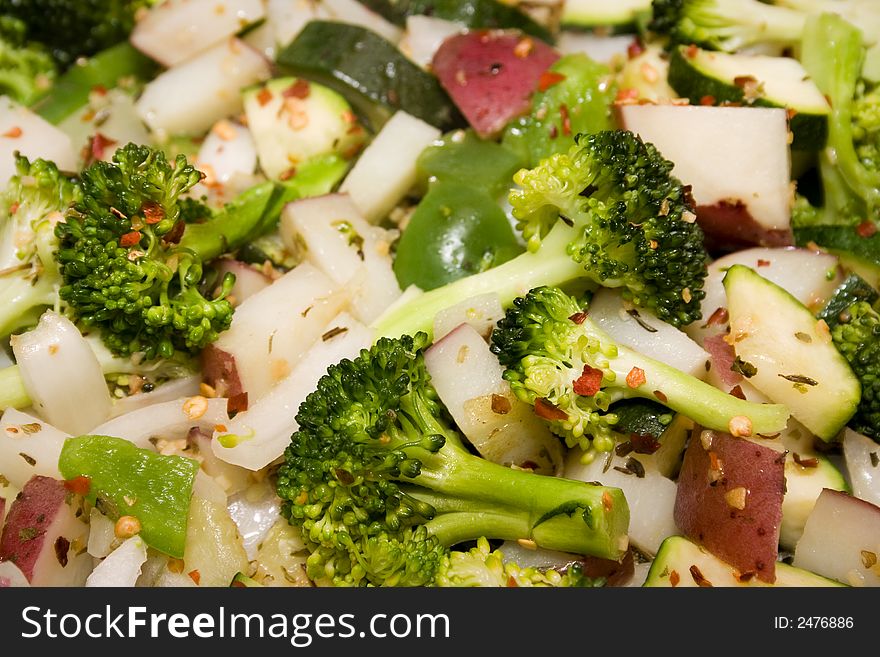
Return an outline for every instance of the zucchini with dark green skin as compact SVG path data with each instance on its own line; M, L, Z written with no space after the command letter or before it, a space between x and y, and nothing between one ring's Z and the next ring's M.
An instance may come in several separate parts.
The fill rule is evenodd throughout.
M463 118L435 77L420 68L410 60L393 44L370 30L359 26L329 21L310 21L291 43L277 55L277 63L287 73L320 83L341 93L368 122L372 130L377 131L395 111L402 110L442 130L465 126Z
M790 58L721 53L704 50L691 46L678 46L671 51L668 78L669 85L682 97L688 98L692 104L739 104L763 107L782 107L790 110L789 127L793 135L792 150L818 150L824 147L828 133L828 117L831 111L830 105L797 61Z
M860 226L841 226L818 225L794 228L794 234L796 245L803 246L814 244L831 253L840 257L842 264L849 269L856 271L873 285L880 281L880 232L872 232L870 228L866 231Z
M364 5L397 25L405 26L407 16L424 15L456 22L469 28L516 29L551 43L554 37L548 29L514 7L495 0L358 0Z
M641 21L651 17L651 0L565 0L562 16L562 24L569 27L586 28L610 28L614 33L636 32Z
M861 301L866 301L870 304L874 305L880 296L874 287L857 274L851 274L839 286L818 315L819 318L825 320L830 327L834 327L841 322L841 315L849 310L852 305Z

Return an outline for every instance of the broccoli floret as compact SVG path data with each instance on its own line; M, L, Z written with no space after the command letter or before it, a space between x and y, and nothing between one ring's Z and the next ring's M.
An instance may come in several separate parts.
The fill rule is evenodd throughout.
M444 560L435 578L434 585L440 587L549 587L584 588L605 586L605 578L590 578L584 574L582 566L578 563L574 563L563 570L549 569L543 570L532 567L523 568L514 562L506 561L503 551L499 549L492 549L488 540L482 537L476 541L476 546L466 551L451 551Z
M83 197L54 228L59 241L57 258L64 281L58 295L83 330L98 329L110 350L119 357L142 353L144 359L170 358L177 352L196 354L230 325L233 309L226 296L234 283L234 276L227 273L213 298L202 293L204 264L235 248L265 231L278 214L267 210L276 194L272 183L254 187L205 222L186 223L194 206L182 197L202 176L181 154L172 166L161 151L144 146L129 144L116 151L111 162L96 162L82 172Z
M4 337L18 330L35 325L39 317L46 308L57 304L61 278L54 256L57 244L53 229L70 206L82 198L78 183L59 171L54 163L40 159L32 161L16 153L16 171L0 194L0 290L0 336Z
M775 44L781 46L792 46L798 43L802 34L806 17L804 13L754 0L654 0L652 6L652 18L648 25L649 29L656 34L668 36L671 44L696 45L709 49L732 52L757 44Z
M396 339L384 338L353 360L346 359L330 367L295 415L298 425L277 474L277 493L283 501L282 511L292 524L300 527L311 554L306 564L309 577L339 586L422 586L435 584L453 545L482 538L509 540L532 539L539 547L617 559L626 551L629 510L621 490L503 467L468 452L430 382L423 355L428 336L421 333Z
M832 336L835 346L846 359L859 380L862 388L862 396L856 412L849 424L855 430L880 442L880 316L867 301L859 301L850 306L847 311L839 314L839 322L832 330Z
M793 225L797 228L812 225L857 225L865 221L875 221L880 207L880 172L878 154L880 142L880 92L861 79L865 51L860 30L839 16L825 14L808 19L804 32L802 62L809 75L829 100L832 108L827 145L818 158L823 196L820 209L804 205L793 214Z
M71 66L79 57L88 56L127 39L134 26L137 12L154 4L158 0L14 0L3 3L2 12L26 23L30 39L46 44L51 50L52 56L62 69Z
M690 190L671 174L673 164L662 157L658 150L630 131L613 130L578 136L575 145L568 152L551 155L533 169L521 169L513 178L518 187L509 194L513 214L528 245L527 252L497 267L432 290L388 311L374 326L379 335L395 336L420 330L429 331L434 314L477 294L496 293L504 306L531 288L585 279L601 286L622 288L624 299L647 309L666 322L680 327L700 318L707 259L703 232L696 222Z
M27 29L24 23L10 16L0 15L0 94L5 95L24 105L30 105L49 90L58 73L56 66L52 58L42 45L28 41L26 34Z
M708 429L728 432L736 418L749 418L753 434L773 434L785 428L789 413L783 406L750 403L723 392L696 378L617 343L596 325L577 301L559 289L545 287L533 290L517 300L498 323L491 337L491 348L505 368L504 376L519 399L534 406L537 415L547 420L551 429L564 438L569 447L580 446L588 459L594 458L596 452L607 452L614 448L617 416L609 407L618 400L636 397L657 401Z

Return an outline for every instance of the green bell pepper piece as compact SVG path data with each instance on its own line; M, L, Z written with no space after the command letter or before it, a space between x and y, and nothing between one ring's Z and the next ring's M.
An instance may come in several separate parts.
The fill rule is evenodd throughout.
M125 439L96 435L87 435L66 440L59 458L59 470L66 480L84 477L90 478L90 489L85 498L110 517L135 516L141 524L140 535L148 545L173 557L182 558L184 554L188 515L194 480L200 464L195 460L178 456L167 456L137 447Z
M444 181L433 184L414 212L398 243L394 264L394 271L402 289L413 284L427 291L469 275L481 272L498 265L522 253L524 248L517 240L509 221L496 201L484 190L458 182Z

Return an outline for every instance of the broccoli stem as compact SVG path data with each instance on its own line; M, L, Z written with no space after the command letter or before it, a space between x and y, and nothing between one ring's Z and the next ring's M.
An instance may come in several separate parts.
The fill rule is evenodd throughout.
M3 310L0 314L0 335L7 336L18 330L35 325L43 311L47 308L54 305L57 299L57 289L50 276L40 276L34 281L27 279L20 273L13 273L8 277L0 277L2 288L0 292L0 306Z
M437 313L471 297L488 293L497 293L504 308L533 287L544 285L558 286L584 275L583 266L570 258L567 253L567 246L579 232L577 228L571 227L560 221L551 230L536 252L528 251L492 269L460 279L444 286L421 294L403 305L393 307L374 323L374 338L389 337L394 338L423 331L433 338L433 320Z
M628 505L621 490L557 477L544 476L503 466L470 454L454 437L436 453L422 458L422 471L411 481L432 491L413 491L413 496L432 505L439 514L427 523L430 532L448 546L485 536L510 540L529 539L544 548L617 559L626 548L629 519Z

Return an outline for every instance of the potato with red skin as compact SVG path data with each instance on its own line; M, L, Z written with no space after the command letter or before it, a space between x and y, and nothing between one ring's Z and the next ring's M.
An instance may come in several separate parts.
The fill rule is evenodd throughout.
M5 516L5 510L6 502L5 498L0 498L0 530L1 532L3 527Z
M72 503L75 498L65 487L61 481L48 477L36 475L27 482L10 506L0 539L0 561L11 561L19 568L32 586L83 586L92 568L92 559L85 550L88 540L88 527L80 510L79 516Z
M234 355L210 343L201 353L201 361L202 377L205 383L212 387L219 397L234 397L243 393L243 387L236 366Z
M495 137L512 120L528 112L531 107L531 95L537 90L541 76L560 56L559 52L543 41L515 30L474 30L446 38L433 56L432 70L455 104L479 136L485 138Z
M676 524L685 536L701 545L716 556L737 568L743 575L751 573L758 579L770 583L774 583L785 487L784 468L785 454L753 442L724 433L709 431L696 426L687 449L679 476L674 515Z

